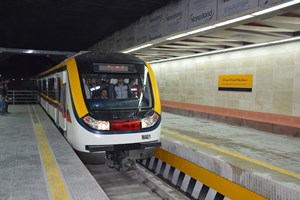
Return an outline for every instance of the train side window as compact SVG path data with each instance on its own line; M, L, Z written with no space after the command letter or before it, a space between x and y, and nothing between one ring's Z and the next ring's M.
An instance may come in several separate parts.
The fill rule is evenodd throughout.
M37 88L38 92L41 92L42 90L42 84L41 80L38 80L37 83Z
M55 100L60 101L61 86L61 81L59 77L56 77L55 80L55 84L54 82L55 88Z
M46 95L47 95L47 88L46 83L46 79L42 80L42 93Z
M50 78L49 80L48 78L48 95L51 99L55 99L55 91L54 82L54 78Z

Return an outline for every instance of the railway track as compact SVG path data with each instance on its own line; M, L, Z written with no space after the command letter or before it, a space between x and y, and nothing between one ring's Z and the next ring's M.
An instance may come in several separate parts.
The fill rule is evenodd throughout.
M139 199L150 200L173 199L181 200L185 199L189 199L181 193L164 182L151 173L149 172L139 165L137 165L137 169L126 172L121 172L113 168L110 168L105 165L85 165L109 197L110 199L115 200L120 200L118 199L127 200Z

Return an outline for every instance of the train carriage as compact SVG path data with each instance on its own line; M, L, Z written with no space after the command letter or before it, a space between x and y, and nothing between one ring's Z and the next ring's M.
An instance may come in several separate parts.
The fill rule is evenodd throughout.
M56 124L63 132L66 139L77 152L83 156L87 156L91 155L103 158L105 157L109 165L117 167L123 170L127 170L133 168L136 159L143 159L151 157L156 148L160 146L160 133L161 111L160 99L156 82L153 72L149 64L135 57L125 54L111 53L87 52L79 54L64 61L58 65L38 75L39 102Z

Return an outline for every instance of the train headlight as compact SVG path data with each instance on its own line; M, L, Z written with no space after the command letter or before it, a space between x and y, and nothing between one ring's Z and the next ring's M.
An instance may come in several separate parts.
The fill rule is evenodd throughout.
M147 117L142 119L141 121L142 127L142 128L146 128L151 127L155 125L159 118L159 115L158 114L154 112L153 115Z
M110 130L110 125L109 121L105 121L97 120L89 116L87 116L83 118L83 121L91 127L98 130Z

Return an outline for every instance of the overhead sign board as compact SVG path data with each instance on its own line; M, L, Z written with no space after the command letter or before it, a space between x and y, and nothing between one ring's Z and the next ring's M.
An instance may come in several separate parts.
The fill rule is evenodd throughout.
M262 7L268 7L272 6L286 2L291 1L289 0L259 0L259 6Z
M188 22L188 26L189 28L205 24L213 21L216 20L217 8L217 1L205 0L189 0L189 5Z
M258 7L258 0L218 0L218 13L217 18L220 19L224 17L239 13L252 8Z
M136 41L136 23L135 23L133 24L132 24L124 29L123 28L125 38L124 39L124 48L128 48L134 46Z
M164 17L164 8L157 10L152 13L149 17L149 21L148 25L149 31L148 30L149 35L148 35L150 40L156 39L161 37L163 36L164 24L163 15Z
M141 17L136 23L136 42L137 44L141 44L147 41L148 41L148 20L149 16L144 16L146 17Z
M186 29L186 25L187 19L186 20L188 10L187 8L188 4L188 0L181 0L179 1L171 4L166 7L165 14L165 35L170 35L170 34L182 31Z

